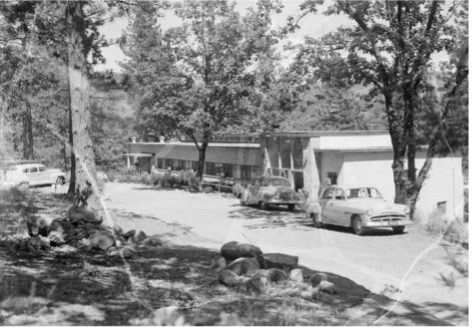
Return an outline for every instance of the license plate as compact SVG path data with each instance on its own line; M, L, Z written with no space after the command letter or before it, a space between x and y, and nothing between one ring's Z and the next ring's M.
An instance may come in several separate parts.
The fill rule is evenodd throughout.
M398 225L399 223L399 221L395 220L394 221L390 221L388 222L390 226L391 225Z

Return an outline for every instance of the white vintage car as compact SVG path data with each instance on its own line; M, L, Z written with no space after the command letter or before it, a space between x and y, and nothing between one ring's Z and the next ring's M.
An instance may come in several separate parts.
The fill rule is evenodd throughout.
M286 178L274 176L261 176L263 177L258 177L252 180L251 184L239 194L240 204L245 205L249 204L258 205L261 209L265 209L270 205L286 205L291 212L299 202L298 195L291 186L290 182Z
M411 225L412 221L409 218L409 209L406 205L390 203L385 200L376 188L360 186L356 187L352 187L333 185L324 188L320 194L318 202L307 205L306 212L312 219L315 227L320 228L327 224L329 224L353 228L354 232L358 235L364 234L368 228L382 228L391 227L395 233L402 233L407 225Z
M23 164L11 165L5 170L4 177L6 182L11 182L13 186L18 186L21 188L26 188L29 186L34 186L58 184L61 185L66 182L66 174L59 169L48 169L42 164L33 163L31 164Z

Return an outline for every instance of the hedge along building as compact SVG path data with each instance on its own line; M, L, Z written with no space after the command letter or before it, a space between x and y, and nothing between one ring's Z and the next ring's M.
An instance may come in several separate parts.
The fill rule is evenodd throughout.
M318 132L277 132L257 137L248 135L232 135L226 136L210 144L208 148L204 173L206 178L215 178L224 173L226 177L245 182L258 175L276 175L288 178L295 189L303 188L308 192L311 199L316 199L321 187L327 184L358 185L377 187L388 201L394 201L395 189L392 168L393 155L390 137L386 131L320 131ZM425 181L417 203L419 217L425 217L439 208L451 215L463 218L463 181L461 155L451 155L447 157L435 157L428 177ZM187 142L163 143L149 142L129 143L129 156L139 156L139 168L150 172L152 165L161 170L171 168L175 170L197 168L198 153L194 144ZM419 171L425 161L425 150L421 149L417 153L416 166Z

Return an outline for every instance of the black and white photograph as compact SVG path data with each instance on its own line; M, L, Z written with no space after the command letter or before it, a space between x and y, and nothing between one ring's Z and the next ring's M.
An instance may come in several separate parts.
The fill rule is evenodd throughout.
M359 326L469 326L469 0L0 0L0 326L201 326L210 327L233 326Z

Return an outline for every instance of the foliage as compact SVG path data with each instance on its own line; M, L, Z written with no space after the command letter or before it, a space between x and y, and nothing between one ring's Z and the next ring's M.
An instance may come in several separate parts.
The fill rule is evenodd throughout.
M138 114L139 122L147 122L147 128L156 136L165 135L172 136L178 131L190 136L199 151L198 177L202 177L206 149L213 136L233 126L237 126L250 111L247 102L254 89L254 76L249 69L257 63L261 56L269 51L277 41L270 28L271 24L270 14L279 8L269 0L259 0L256 9L249 9L243 18L232 3L212 0L198 1L186 1L175 4L175 15L184 23L180 26L163 31L157 26L155 17L151 17L142 11L138 11L123 48L131 56L131 60L124 66L130 82L134 83L137 89L141 89Z
M297 57L296 68L310 79L337 85L343 88L360 84L368 88L365 94L368 99L382 98L394 152L393 163L397 202L410 204L413 212L420 190L431 166L432 158L439 150L439 141L444 140L446 134L457 133L456 129L448 129L449 114L460 111L465 114L465 98L460 97L461 91L465 89L468 73L467 65L464 60L468 50L466 34L468 5L465 1L445 2L431 1L399 2L335 1L325 9L325 15L346 15L355 25L350 27L341 27L317 40L308 38ZM440 87L433 82L433 55L443 51L449 52L451 60L447 76ZM429 145L426 162L417 174L415 166L415 158L419 144L424 144L427 139ZM323 1L307 1L301 7L304 15L316 12ZM425 115L428 109L434 109L436 119L429 122L433 126L423 125L427 119ZM297 20L290 18L292 28L297 27ZM432 99L432 90L437 96L437 101ZM407 160L407 171L404 170L404 160ZM425 127L433 128L426 131Z

